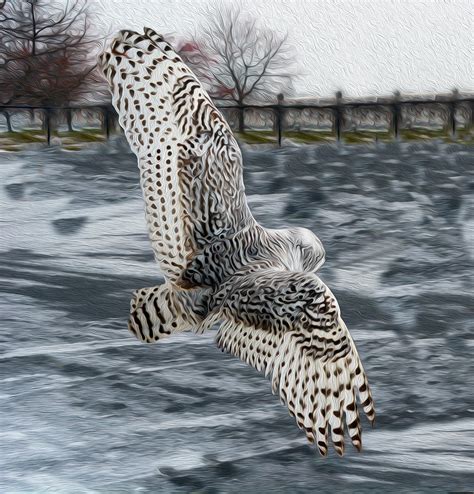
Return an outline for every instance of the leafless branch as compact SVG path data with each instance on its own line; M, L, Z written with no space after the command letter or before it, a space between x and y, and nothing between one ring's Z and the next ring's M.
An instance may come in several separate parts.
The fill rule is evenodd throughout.
M238 6L229 8L227 4L216 3L208 9L207 22L202 28L200 36L195 36L191 43L192 49L187 48L182 54L201 80L205 81L210 94L218 99L233 100L238 104L243 104L249 100L277 94L290 87L292 78L292 59L289 55L287 37L258 26L255 19L248 18Z
M4 4L0 12L0 104L67 105L72 102L76 102L92 91L101 91L101 80L96 70L94 53L98 37L91 34L91 15L88 0L68 0L64 3L53 0L16 0Z

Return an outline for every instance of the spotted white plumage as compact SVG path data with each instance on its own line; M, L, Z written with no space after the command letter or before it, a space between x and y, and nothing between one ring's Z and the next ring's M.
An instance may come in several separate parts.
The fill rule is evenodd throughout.
M357 394L368 419L373 422L375 414L367 379L353 341L342 319L336 299L327 286L315 274L324 262L324 250L318 238L307 229L267 230L255 221L247 205L242 176L242 156L230 128L194 75L162 37L148 28L143 34L122 30L101 58L101 64L111 89L114 105L131 147L138 159L148 227L155 256L167 281L163 285L137 290L132 298L129 330L142 341L153 342L178 331L194 330L200 332L220 323L216 341L220 348L238 357L271 378L273 392L278 394L311 442L315 442L322 455L327 454L329 433L338 455L344 453L344 429L357 449L361 448L361 426L356 402Z

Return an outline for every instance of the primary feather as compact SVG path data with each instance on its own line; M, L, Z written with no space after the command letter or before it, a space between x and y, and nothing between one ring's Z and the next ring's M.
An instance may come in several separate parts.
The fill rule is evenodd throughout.
M189 330L204 331L218 322L217 345L271 377L273 391L278 394L311 442L316 442L321 455L327 454L329 434L338 454L343 454L345 428L355 448L361 449L361 427L357 404L357 394L368 419L373 422L375 414L367 379L353 341L342 319L337 302L330 290L315 274L324 262L324 250L318 238L307 229L273 230L265 229L255 221L247 205L242 176L242 157L237 143L228 125L192 72L161 36L150 29L145 29L144 34L122 30L101 57L101 64L110 86L114 105L131 147L138 159L148 227L155 256L166 279L165 284L136 291L132 299L129 328L141 341L154 342L177 331Z

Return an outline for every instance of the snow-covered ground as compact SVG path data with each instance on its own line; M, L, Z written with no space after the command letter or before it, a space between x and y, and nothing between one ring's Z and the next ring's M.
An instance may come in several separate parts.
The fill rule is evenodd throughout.
M195 492L203 493L412 492L472 491L474 487L474 334L473 327L474 289L474 147L436 142L379 144L370 147L352 146L289 147L278 150L245 150L245 177L249 201L256 217L268 227L299 225L314 229L327 249L327 261L320 274L335 293L362 356L372 386L378 415L376 428L364 427L364 450L360 455L349 447L346 457L321 458L305 441L284 407L271 395L269 383L253 369L215 349L212 333L200 337L188 333L148 347L134 340L125 329L131 291L161 280L147 238L135 159L119 141L75 153L59 149L0 153L0 492L36 493Z

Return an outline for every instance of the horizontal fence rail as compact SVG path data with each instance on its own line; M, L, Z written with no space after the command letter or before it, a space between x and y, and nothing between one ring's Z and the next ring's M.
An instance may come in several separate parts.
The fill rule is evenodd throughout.
M413 97L404 99L398 92L390 98L379 98L375 101L367 100L346 100L339 91L333 101L316 103L285 102L283 96L279 94L276 104L223 104L217 105L234 129L242 133L253 129L257 132L270 130L275 134L277 143L281 146L284 132L304 128L309 132L316 132L327 129L338 142L349 129L356 131L369 128L387 132L394 138L398 138L404 128L439 125L454 137L459 128L474 129L474 95L462 96L455 90L449 95L437 95L430 98ZM55 122L62 118L66 120L69 131L74 132L73 115L77 113L98 114L104 135L108 139L113 131L118 129L116 112L111 105L103 104L60 106L10 105L0 106L0 114L4 116L8 131L15 132L11 120L12 115L19 112L29 112L33 115L38 110L42 116L42 125L46 138L46 143L50 145ZM304 123L301 115L306 112L310 116L305 119L310 123ZM267 114L271 114L270 123Z

